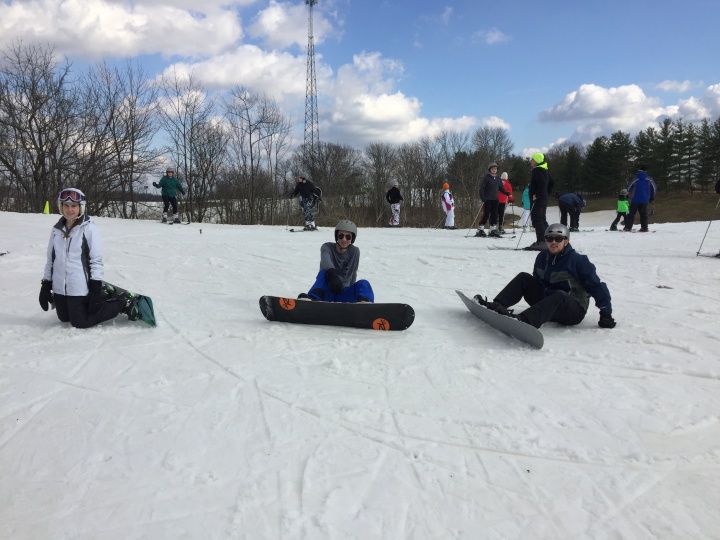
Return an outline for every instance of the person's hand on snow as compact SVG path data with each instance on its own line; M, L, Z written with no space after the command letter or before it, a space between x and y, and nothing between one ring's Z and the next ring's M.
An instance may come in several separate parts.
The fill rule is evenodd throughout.
M615 327L616 326L616 322L612 316L608 315L602 315L601 313L600 318L598 324L599 327L604 328L610 329Z
M49 307L54 301L52 290L52 281L48 280L42 280L41 285L41 290L39 296L39 302L41 307L44 311L48 311Z

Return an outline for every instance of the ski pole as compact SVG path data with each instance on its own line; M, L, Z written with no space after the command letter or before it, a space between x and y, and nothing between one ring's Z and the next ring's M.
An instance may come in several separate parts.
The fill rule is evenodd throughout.
M471 228L469 228L467 234L465 235L466 239L469 235L471 230L473 230L475 221L477 221L482 211L484 206L484 202L483 202L474 220L473 220L471 224Z
M517 250L522 239L524 232L525 232L524 227L523 228L519 237L518 242L515 249ZM530 216L531 214L535 204L535 201L533 201L531 205L530 212Z
M516 220L514 218L516 217L514 208L514 204L513 201L510 201L513 218L513 229L513 233L515 233L515 222Z
M720 198L719 198L710 220L706 229L706 231L696 254L696 256L699 256L700 252L701 249L708 232L711 225L714 220L716 211L717 211L718 207L720 204Z

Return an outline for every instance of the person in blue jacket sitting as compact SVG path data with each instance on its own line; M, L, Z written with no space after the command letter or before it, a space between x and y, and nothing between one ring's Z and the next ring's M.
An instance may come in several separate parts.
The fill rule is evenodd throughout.
M557 223L549 226L545 232L546 248L539 253L535 261L533 274L521 272L490 302L479 294L474 297L477 302L486 307L504 315L510 316L538 328L546 322L554 322L564 325L577 325L585 318L589 305L589 297L593 298L600 312L598 325L602 328L614 328L616 323L612 316L611 298L607 285L598 278L595 267L586 256L578 253L569 245L570 233L566 225ZM510 307L518 303L522 298L531 306L517 315Z

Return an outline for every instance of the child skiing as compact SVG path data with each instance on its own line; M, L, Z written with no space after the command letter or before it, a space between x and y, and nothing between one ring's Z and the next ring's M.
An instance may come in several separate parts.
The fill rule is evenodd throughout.
M103 246L101 238L91 218L85 213L86 201L84 193L75 187L61 190L57 200L59 211L63 215L52 229L47 250L47 260L41 284L39 302L43 311L48 311L50 305L54 303L59 321L68 322L75 328L87 328L114 318L122 312L132 321L140 319L140 311L137 305L137 297L129 293L120 295L111 300L107 299L103 291Z
M444 228L445 229L455 230L454 221L454 198L451 192L449 183L445 182L442 186L443 191L441 197L441 204L446 216Z
M174 175L173 169L169 168L166 171L166 175L162 177L159 183L153 182L153 186L157 188L161 188L161 194L163 202L163 206L162 223L167 223L167 215L170 204L172 206L174 219L172 223L180 223L176 193L178 191L184 196L185 192L177 178Z
M386 200L390 205L391 211L391 215L388 226L393 227L400 227L400 203L404 200L400 193L398 181L394 181L391 187L386 194Z
M628 189L623 189L618 196L617 205L617 215L615 219L612 223L609 230L614 231L618 231L617 226L619 221L623 218L622 227L625 224L624 219L627 215L629 207L629 202L627 197L628 193Z

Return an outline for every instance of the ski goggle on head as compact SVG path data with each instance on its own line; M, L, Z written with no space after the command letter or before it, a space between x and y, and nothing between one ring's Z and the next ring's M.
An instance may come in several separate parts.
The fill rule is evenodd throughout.
M85 201L85 196L83 192L75 188L68 188L61 191L58 197L58 203L67 202L72 202L79 203Z

